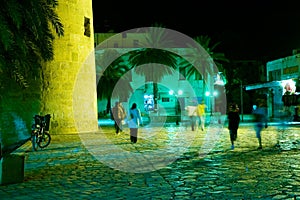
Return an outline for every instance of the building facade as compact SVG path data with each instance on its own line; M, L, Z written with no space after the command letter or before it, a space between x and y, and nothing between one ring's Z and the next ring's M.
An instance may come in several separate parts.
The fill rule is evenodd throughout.
M293 51L296 54L271 61L266 63L266 82L247 86L245 90L258 90L263 91L266 97L267 101L268 109L268 113L270 118L281 118L286 115L286 111L295 115L295 120L297 120L297 110L299 106L299 103L297 99L299 92L300 87L299 83L300 71L300 54L297 54L297 52ZM289 104L284 102L285 96L288 99L292 99L289 97L294 97L295 101Z
M184 111L186 106L196 101L199 102L203 100L207 105L207 113L215 109L215 96L205 95L208 91L213 94L215 80L218 73L215 71L212 72L208 69L202 72L206 74L194 74L190 76L187 75L188 71L184 68L181 67L180 56L184 57L186 55L191 53L191 48L185 47L175 47L173 48L163 48L178 55L178 64L176 69L171 69L171 73L163 76L162 80L158 82L157 110L154 110L155 106L154 107L153 85L151 82L147 82L144 77L138 74L133 70L128 71L127 74L130 73L130 82L133 92L129 98L121 100L124 105L128 110L132 102L136 102L140 109L143 115L155 114L161 116L174 116L178 115ZM145 35L140 33L122 33L118 34L110 33L94 33L95 48L96 66L98 68L102 68L104 67L99 65L104 62L97 62L97 57L101 57L109 49L113 49L121 55L139 48L145 43ZM107 100L98 100L98 112L101 113L106 109ZM111 105L114 105L114 101L120 101L120 99L112 99Z

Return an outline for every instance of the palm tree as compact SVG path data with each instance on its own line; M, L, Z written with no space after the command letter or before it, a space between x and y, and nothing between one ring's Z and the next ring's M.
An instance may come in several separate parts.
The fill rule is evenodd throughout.
M103 99L107 99L107 104L106 113L110 113L111 103L111 98L127 99L132 91L132 88L130 84L130 80L128 76L123 74L130 70L130 66L126 64L125 59L126 55L120 56L116 49L105 49L102 54L96 54L96 64L97 78L99 81L97 87L97 96L100 100Z
M6 76L12 77L17 82L25 89L29 86L26 79L29 73L37 74L39 68L41 68L42 62L53 60L53 41L55 38L53 31L60 37L64 35L64 31L63 26L55 10L58 5L58 0L44 0L22 1L11 0L9 1L2 1L0 12L0 74Z
M10 0L8 1L1 1L0 14L0 88L1 120L0 124L3 152L9 153L26 142L30 135L25 133L30 126L33 112L39 111L40 101L39 97L42 83L41 71L43 63L49 61L53 60L53 41L56 36L60 37L64 35L64 31L63 26L56 12L56 8L58 4L58 0L32 0L26 1ZM27 129L22 126L22 130L18 130L15 125L16 116L22 125L26 125ZM28 93L30 96L30 101L27 100ZM17 101L24 97L25 101ZM30 90L24 90L30 86ZM17 96L11 97L12 93ZM1 98L3 96L6 98Z
M165 30L162 25L158 24L154 24L154 26L149 28L145 34L145 42L140 45L144 47L131 52L129 60L134 68L136 73L145 77L145 82L152 82L153 88L154 104L154 108L156 111L157 105L158 87L157 82L161 81L165 75L170 75L174 72L168 67L175 69L177 68L177 62L175 54L165 50L172 45L173 41L168 38L168 34ZM141 65L145 65L147 67L141 67ZM147 85L144 86L147 87Z
M215 49L222 43L220 42L216 42L215 44L211 44L211 39L209 36L205 35L204 36L202 35L203 36L198 36L194 38L195 41L201 45L212 59L214 63L215 63L219 70L220 71L224 70L222 67L222 66L224 62L228 63L229 61L226 57L224 53L220 52L215 52Z
M181 60L180 65L180 67L182 67L186 69L186 74L188 79L194 75L196 77L202 77L203 83L203 88L205 88L205 81L207 80L208 76L212 76L216 74L218 70L219 69L224 71L222 63L224 62L228 62L230 61L226 58L224 53L216 52L214 52L215 48L220 44L220 42L214 43L216 44L211 44L211 38L207 36L198 36L194 38L194 41L198 43L201 47L194 46L196 45L187 44L190 48L193 51L187 55L188 61L186 60Z

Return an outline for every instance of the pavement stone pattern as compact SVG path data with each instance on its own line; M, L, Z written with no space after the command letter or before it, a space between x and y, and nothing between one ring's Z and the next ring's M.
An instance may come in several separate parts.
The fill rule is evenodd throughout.
M171 125L163 127L140 127L139 132L140 137L135 145L130 143L128 127L117 136L112 126L102 126L97 133L84 133L85 141L77 134L68 134L52 135L52 140L50 145L44 149L32 152L30 141L14 152L25 155L25 175L23 183L19 183L0 186L0 199L74 199L159 199L163 200L204 199L300 199L300 131L298 126L290 126L280 131L277 126L270 126L262 132L263 150L257 150L258 144L252 123L242 123L238 131L238 137L233 151L230 147L229 131L226 126L221 129L211 151L204 155L199 151L205 143L207 131L197 130L192 132L188 126L181 126ZM87 140L97 146L99 137L108 139L106 144L97 147L101 155L106 155L113 162L118 162L118 154L110 149L112 145L131 153L148 153L165 147L174 135L184 134L183 138L189 142L187 149L167 165L152 171L141 173L128 172L111 167L100 161L87 147ZM134 162L130 155L122 154L122 160L126 155L129 162ZM183 144L180 138L172 141L178 141L179 147ZM151 137L142 137L148 134L152 134Z

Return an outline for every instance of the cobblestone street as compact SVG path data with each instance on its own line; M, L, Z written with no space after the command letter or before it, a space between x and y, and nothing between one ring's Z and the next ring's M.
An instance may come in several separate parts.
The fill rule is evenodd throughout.
M263 150L257 150L258 144L252 123L242 123L238 132L238 136L234 150L231 150L228 129L217 124L209 126L204 132L200 130L190 131L190 127L171 125L164 127L145 126L140 128L138 142L131 145L129 138L129 130L125 129L121 134L116 135L112 126L101 127L97 133L82 133L78 135L52 135L51 145L44 149L33 153L29 142L15 152L25 155L25 178L23 183L4 185L0 186L0 193L1 199L300 199L300 139L299 126L289 126L285 131L279 131L277 126L270 126L262 132Z

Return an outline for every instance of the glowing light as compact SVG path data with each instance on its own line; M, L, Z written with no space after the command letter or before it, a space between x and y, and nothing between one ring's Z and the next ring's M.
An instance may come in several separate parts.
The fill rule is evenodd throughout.
M152 98L153 98L153 95L149 95L145 94L144 97L145 99Z
M295 81L294 81L291 79L287 80L285 80L281 81L281 85L283 89L283 95L286 94L294 94L296 90L296 85Z
M207 97L211 95L212 94L208 91L206 91L205 93L205 97L206 95ZM212 95L215 96L219 95L218 94L218 92L217 91L213 91Z
M182 95L183 93L183 91L182 90L178 90L178 95Z
M173 89L172 91L171 89L169 92L169 95L173 95L174 93Z

